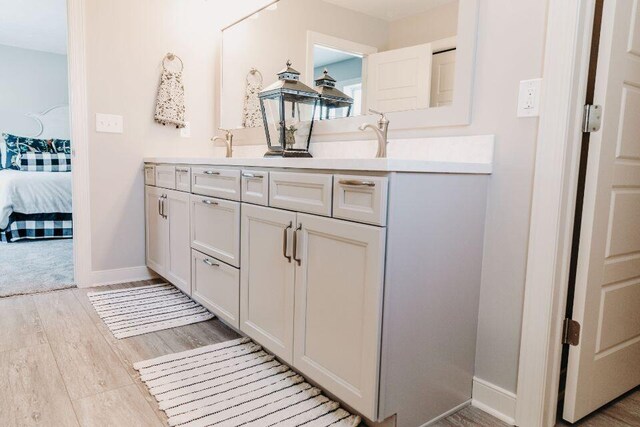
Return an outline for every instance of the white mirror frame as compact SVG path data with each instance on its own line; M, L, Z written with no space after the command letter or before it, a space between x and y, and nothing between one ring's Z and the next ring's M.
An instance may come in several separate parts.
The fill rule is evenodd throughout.
M453 100L450 106L387 113L386 115L390 122L389 134L399 131L412 131L437 127L463 126L471 124L471 114L476 52L478 21L478 8L479 0L459 0L459 7L457 29L457 50L472 53L468 55L461 55L456 58L455 82ZM378 119L377 115L366 114L360 116L314 122L312 141L320 141L335 140L338 134L341 140L362 139L362 134L357 128L364 123L375 123ZM234 131L235 140L241 145L250 144L265 140L264 129L260 128L239 128ZM222 56L224 36L222 33L220 44L220 74L217 105L222 108L223 102L221 98L223 75L223 60ZM220 109L218 109L217 116L218 123L220 123Z

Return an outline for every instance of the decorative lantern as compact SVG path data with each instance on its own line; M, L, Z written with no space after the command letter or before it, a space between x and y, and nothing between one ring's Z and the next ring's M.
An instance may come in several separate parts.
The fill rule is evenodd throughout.
M329 75L326 67L322 75L315 80L316 87L320 87L319 91L320 95L320 120L327 119L348 117L350 114L354 100L353 99L336 88L336 80Z
M259 97L268 147L265 157L275 156L292 157L312 157L308 150L313 127L313 122L320 99L318 93L313 89L300 82L300 73L291 67L291 62L287 61L287 67L278 73L278 81L261 91Z

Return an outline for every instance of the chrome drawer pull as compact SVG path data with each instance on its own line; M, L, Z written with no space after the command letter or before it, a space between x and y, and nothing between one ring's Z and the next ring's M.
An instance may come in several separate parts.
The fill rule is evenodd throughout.
M375 182L358 180L346 179L348 180L341 180L340 179L339 184L343 185L352 186L360 186L375 187Z
M215 267L219 267L219 264L215 263L214 263L208 259L203 259L203 263L207 264L208 266Z
M251 173L247 173L243 172L242 175L243 177L248 178L253 178L262 179L263 177L263 175L259 175Z
M185 173L189 171L188 169L176 169L176 171L181 173Z
M203 174L210 175L220 175L220 172L218 172L210 170L207 170L203 171Z
M212 201L206 199L202 199L202 203L209 205L218 205L218 202Z

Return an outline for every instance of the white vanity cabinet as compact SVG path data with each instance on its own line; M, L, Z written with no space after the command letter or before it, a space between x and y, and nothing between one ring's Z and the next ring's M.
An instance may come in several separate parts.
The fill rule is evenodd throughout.
M191 264L189 247L190 232L189 194L176 191L148 186L145 188L146 210L146 227L147 265L187 294L191 294Z
M181 288L185 258L190 266L192 297L213 312L218 318L252 339L370 421L381 421L395 414L398 427L424 425L470 400L473 377L486 198L487 176L483 173L404 172L317 168L312 171L265 166L266 160L229 160L221 167L176 160L177 169L190 169L191 193L146 186L147 265Z

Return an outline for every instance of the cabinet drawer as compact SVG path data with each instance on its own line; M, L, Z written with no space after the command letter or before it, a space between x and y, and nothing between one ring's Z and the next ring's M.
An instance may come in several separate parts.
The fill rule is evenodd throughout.
M145 164L144 169L144 181L145 185L155 186L155 165L147 164Z
M192 297L201 304L212 312L221 319L236 328L239 328L239 270L192 249Z
M241 183L242 201L244 202L268 206L269 173L266 171L243 170Z
M211 198L191 194L191 247L197 250L239 268L240 214L240 203L232 201Z
M269 198L270 206L277 207L302 212L310 213L327 216L331 216L332 175L324 174L280 172L270 172Z
M189 167L185 166L178 166L175 168L176 184L176 190L180 191L189 192L191 191L191 171Z
M240 200L240 170L229 169L210 167L191 167L191 177L192 181L191 190L193 193L234 200Z
M348 175L334 175L333 217L385 226L387 217L387 200L388 178L384 177L358 176Z
M157 165L155 168L155 185L158 187L170 189L175 189L176 184L175 175L175 166L169 165Z

